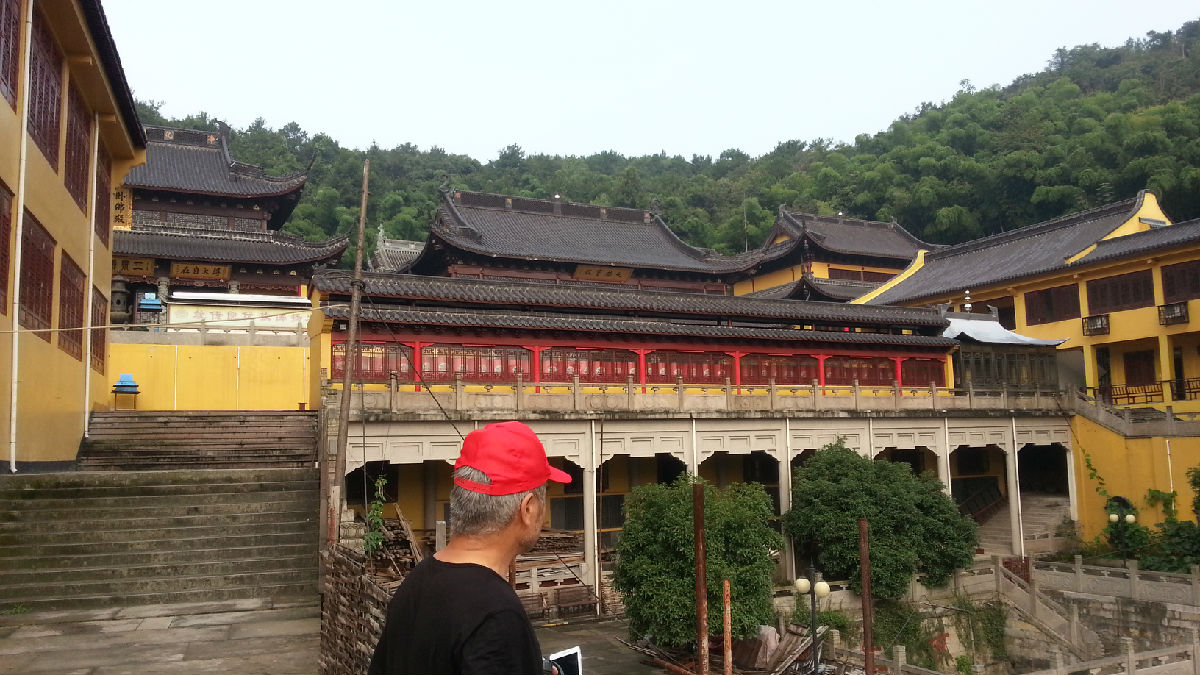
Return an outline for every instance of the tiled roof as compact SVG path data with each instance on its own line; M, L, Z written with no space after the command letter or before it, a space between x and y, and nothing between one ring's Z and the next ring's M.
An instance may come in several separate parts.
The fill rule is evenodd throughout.
M127 82L119 55L100 0L82 0L80 4L86 20L91 38L94 42L106 77L113 90L113 96L120 110L121 121L130 137L134 146L138 148L145 148L147 141L145 133L137 113L133 96Z
M655 269L714 275L745 271L772 255L783 255L790 247L772 247L736 256L726 256L688 245L678 238L654 212L642 210L457 191L445 195L430 233L452 247L487 256L525 260L547 260L567 263ZM421 268L421 258L412 268Z
M389 307L367 303L362 308L360 316L361 321L411 325L559 330L586 332L710 338L715 339L758 339L788 341L794 343L819 343L868 348L880 345L946 350L957 344L952 340L937 336L905 335L809 330L682 323L631 318L554 315L500 311L459 310L435 308ZM327 317L333 319L349 318L349 307L342 302L321 307Z
M794 299L803 300L815 295L821 297L843 302L859 297L878 287L881 282L872 282L848 280L839 280L816 277L806 273L801 279L782 285L747 294L745 297L768 299Z
M145 131L149 142L146 163L131 170L124 184L130 187L183 193L242 198L277 196L299 191L305 184L306 174L296 174L280 177L269 176L259 167L235 161L229 153L224 136L220 133L147 126Z
M1175 246L1200 243L1200 219L1155 228L1133 234L1102 241L1097 244L1096 248L1072 264L1076 266L1145 253Z
M376 241L376 248L369 261L369 266L371 270L394 272L406 270L411 263L419 256L424 247L424 243L406 240L388 239L380 235Z
M365 293L370 296L440 304L464 304L497 307L539 307L551 311L567 308L593 312L658 314L714 320L737 319L780 324L822 324L843 326L935 328L940 330L948 324L936 311L921 308L881 307L838 303L759 299L746 297L646 291L567 284L560 285L393 274L364 273ZM315 273L313 287L327 293L350 294L351 274L344 270L326 270Z
M304 263L335 262L349 245L348 237L342 236L322 242L308 242L298 237L274 232L249 232L205 233L195 230L158 227L152 230L136 231L114 230L113 255L213 262L235 262L262 263L283 265Z
M772 239L782 231L798 240L806 236L813 244L833 252L895 259L908 261L914 258L918 250L937 248L918 239L898 224L861 220L839 216L827 216L781 211L771 235Z
M1141 206L1142 192L1137 197L1023 228L944 248L927 254L923 267L871 300L871 304L892 304L916 301L1065 269L1067 259L1083 251L1132 217ZM1119 250L1129 244L1121 239L1133 239L1141 235L1131 235L1102 243L1091 254L1071 266L1093 261L1102 246L1107 250ZM1176 225L1161 229L1172 230Z

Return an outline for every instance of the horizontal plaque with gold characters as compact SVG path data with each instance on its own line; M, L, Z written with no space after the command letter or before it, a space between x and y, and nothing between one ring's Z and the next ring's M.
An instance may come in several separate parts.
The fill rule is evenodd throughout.
M621 283L628 281L632 277L633 268L628 268L578 265L574 270L573 278L579 280Z
M171 278L227 280L231 277L231 265L223 265L204 263L180 262L172 262L170 273Z
M155 267L155 260L150 258L112 257L112 273L115 275L134 275L153 276Z

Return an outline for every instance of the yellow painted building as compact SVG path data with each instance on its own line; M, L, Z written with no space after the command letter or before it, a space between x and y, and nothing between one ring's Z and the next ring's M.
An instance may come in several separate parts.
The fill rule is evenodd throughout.
M10 471L74 460L90 409L107 405L111 385L107 332L90 328L108 325L111 254L112 186L119 185L131 168L144 161L146 142L99 0L0 0L0 181L0 259L5 267L0 272L0 364L6 385L0 395L5 411L0 427Z
M1133 198L1017 230L920 254L902 274L852 302L912 306L948 305L955 311L986 312L995 307L1003 325L1026 337L1066 341L1058 348L1060 385L1080 392L1100 409L1153 408L1187 418L1200 412L1200 318L1190 316L1200 296L1200 220L1172 224L1152 193L1143 191ZM1128 498L1137 508L1147 508L1147 490L1179 491L1179 504L1190 504L1192 496L1185 477L1187 468L1200 465L1200 442L1193 436L1127 437L1076 414L1071 421L1075 465L1094 467L1096 476L1078 472L1079 513L1085 537L1092 537L1104 528L1106 515L1097 488ZM1150 525L1161 520L1161 511L1151 508L1142 521Z

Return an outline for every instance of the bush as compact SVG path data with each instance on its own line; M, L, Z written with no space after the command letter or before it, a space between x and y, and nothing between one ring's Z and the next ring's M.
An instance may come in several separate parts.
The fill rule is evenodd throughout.
M692 505L692 484L696 479L685 474L670 485L657 484L635 487L628 503L625 524L618 546L614 582L623 595L632 637L648 637L660 647L682 647L695 642L695 566ZM772 573L775 567L771 552L782 548L782 538L767 523L773 513L771 499L760 484L735 484L721 490L705 483L706 574L710 634L721 634L723 619L723 580L730 580L732 629L734 638L747 638L758 634L758 626L774 624Z
M960 514L953 500L943 492L943 484L930 474L914 476L908 464L871 460L845 447L841 439L817 451L794 475L792 508L784 517L786 531L829 578L847 579L854 590L861 591L858 519L865 517L870 523L871 587L873 596L893 599L903 597L915 575L929 586L943 585L956 569L972 564L977 539L976 526L971 519Z

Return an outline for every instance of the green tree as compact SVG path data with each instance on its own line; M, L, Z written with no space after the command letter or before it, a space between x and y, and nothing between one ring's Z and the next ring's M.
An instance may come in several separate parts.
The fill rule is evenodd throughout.
M649 636L658 646L681 647L695 642L695 568L692 493L693 476L684 475L671 484L658 484L635 487L629 502L614 575L615 586L623 593L632 637ZM732 630L734 638L745 638L757 634L759 625L773 625L772 587L773 553L782 547L782 539L767 523L772 514L772 501L760 484L735 484L721 490L705 483L706 574L710 633L719 635L722 624L723 579L730 580L732 604Z
M914 475L908 464L871 460L850 449L840 439L818 450L793 476L792 509L784 516L785 530L796 542L801 552L811 557L828 578L848 579L855 590L860 590L860 564L857 519L869 519L872 595L893 600L905 595L914 576L930 587L945 584L955 569L970 565L977 542L976 524L959 512L952 499L943 492L943 484L930 474Z

